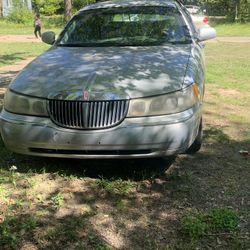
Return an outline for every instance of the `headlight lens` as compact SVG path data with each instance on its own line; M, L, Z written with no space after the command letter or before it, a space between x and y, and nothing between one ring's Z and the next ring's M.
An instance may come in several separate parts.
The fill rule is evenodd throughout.
M158 115L163 115L176 113L181 112L192 107L199 101L200 97L199 88L197 84L192 84L192 85L180 91L168 94L155 97L144 98L136 99L131 99L128 114L127 116L130 117L151 116Z
M15 93L9 90L5 93L4 102L4 109L10 112L18 114L32 115L37 116L48 116L46 105L46 100L38 98L30 97L18 94Z

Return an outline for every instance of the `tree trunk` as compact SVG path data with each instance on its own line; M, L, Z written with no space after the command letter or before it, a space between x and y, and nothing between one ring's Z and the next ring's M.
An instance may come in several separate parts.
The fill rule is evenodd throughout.
M2 1L4 0L0 0L0 17L3 17L3 4Z
M66 21L70 21L69 20L71 17L71 13L72 5L71 0L64 0L64 9L65 7L64 13L64 17Z

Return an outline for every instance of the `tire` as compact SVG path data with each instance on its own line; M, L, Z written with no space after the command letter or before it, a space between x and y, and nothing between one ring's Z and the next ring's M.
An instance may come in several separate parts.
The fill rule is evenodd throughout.
M188 154L194 154L199 151L202 145L203 132L202 125L202 119L201 119L199 127L199 130L197 135L192 145L187 149L185 153Z

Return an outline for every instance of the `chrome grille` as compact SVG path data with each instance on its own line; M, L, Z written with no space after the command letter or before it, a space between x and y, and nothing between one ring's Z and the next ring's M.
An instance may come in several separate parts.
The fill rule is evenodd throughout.
M129 100L123 100L101 101L81 101L49 100L48 108L50 117L57 125L69 128L82 129L98 129L110 127L115 125L119 123L124 119L126 115L128 110Z

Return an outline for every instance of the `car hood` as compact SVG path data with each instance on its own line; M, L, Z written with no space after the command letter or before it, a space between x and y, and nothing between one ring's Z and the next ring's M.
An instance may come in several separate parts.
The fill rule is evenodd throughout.
M84 99L82 100L134 98L156 95L181 90L190 54L191 45L169 45L167 46L126 47L53 47L48 51L37 58L22 70L13 81L10 88L15 91L24 94L39 97L61 99Z

